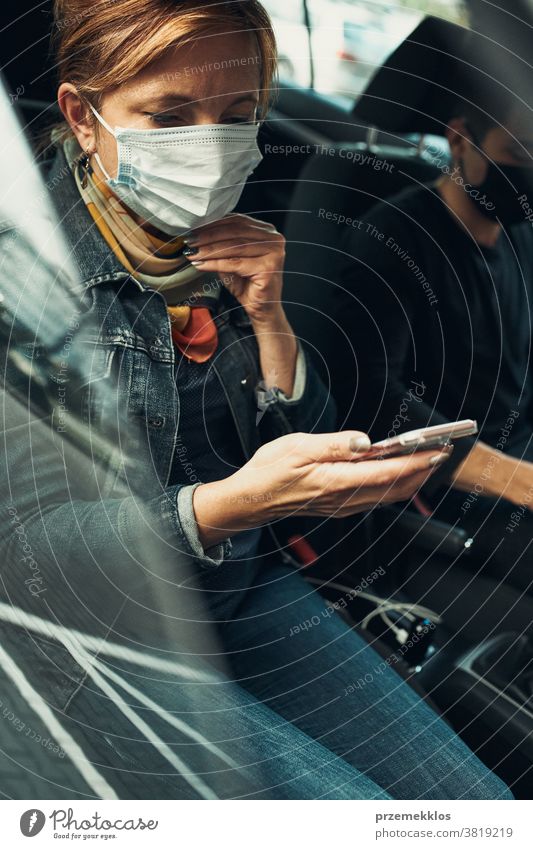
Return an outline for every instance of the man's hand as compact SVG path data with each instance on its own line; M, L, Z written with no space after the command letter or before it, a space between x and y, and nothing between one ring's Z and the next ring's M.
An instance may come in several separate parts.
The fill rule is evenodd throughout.
M504 498L517 506L525 505L533 511L533 464L527 461L518 459L493 448L479 440L452 475L451 482L455 488L468 493L474 492L481 496L499 498Z

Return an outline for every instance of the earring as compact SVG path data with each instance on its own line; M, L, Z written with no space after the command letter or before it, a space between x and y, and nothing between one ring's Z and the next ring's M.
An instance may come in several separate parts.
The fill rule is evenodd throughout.
M90 163L90 148L88 147L84 153L80 157L78 163L80 171L81 186L84 190L87 187L88 177L91 168Z

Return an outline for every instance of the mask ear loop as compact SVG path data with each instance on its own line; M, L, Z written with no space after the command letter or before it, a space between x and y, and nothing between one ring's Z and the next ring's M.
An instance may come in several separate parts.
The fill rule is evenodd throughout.
M90 103L89 105L91 110L101 125L116 139L115 132L107 122ZM97 163L107 180L109 181L112 179L106 170L97 151L94 152L94 157Z
M470 125L465 121L465 128L470 136L478 154L488 161L488 157L482 147L482 143L477 134L472 129Z
M466 130L470 137L471 141L475 147L476 151L479 155L485 159L487 159L486 155L481 146L480 140L474 132L469 124L465 120L464 125ZM463 158L461 157L458 161L460 172L462 177L466 182L466 176L464 170Z
M106 121L92 105L93 104L88 104L91 110L97 119L104 127L109 133L115 137L115 132Z

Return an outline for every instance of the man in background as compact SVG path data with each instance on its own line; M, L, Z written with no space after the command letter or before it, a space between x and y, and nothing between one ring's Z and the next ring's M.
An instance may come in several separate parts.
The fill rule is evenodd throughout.
M336 319L351 339L357 356L358 389L352 410L359 426L378 439L420 427L466 418L478 419L480 437L460 440L456 445L454 455L425 496L440 519L459 524L469 532L488 572L526 591L532 586L533 574L527 551L533 536L533 379L531 356L533 288L533 126L531 111L515 97L492 96L490 86L476 101L458 97L445 131L452 159L440 158L438 180L429 184L417 184L370 209L357 231L347 228L343 247L347 260L343 283L347 297L339 298Z

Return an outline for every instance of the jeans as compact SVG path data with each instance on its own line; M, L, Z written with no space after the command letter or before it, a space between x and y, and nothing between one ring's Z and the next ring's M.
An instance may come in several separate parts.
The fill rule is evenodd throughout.
M295 572L285 567L270 566L261 573L260 578L231 617L219 625L223 646L229 657L235 681L272 710L353 767L354 793L353 798L375 798L368 792L377 787L394 799L485 799L512 798L506 786L488 770L454 733L379 656L367 643L336 614L331 615L322 598ZM361 776L371 783L366 785L360 783Z
M59 799L113 798L130 799L350 799L359 798L388 799L387 794L337 756L207 665L201 668L136 651L133 663L122 647L107 643L105 651L81 659L75 665L62 644L17 627L0 624L0 683L3 721L0 726L2 792L10 798ZM11 677L16 670L17 682L26 681L35 692L21 694ZM8 656L9 675L5 675L4 660ZM77 686L72 693L69 686L74 676Z
M226 676L214 668L221 653L209 648L200 665L174 664L137 651L134 662L119 649L110 657L110 646L95 655L71 645L69 662L74 658L76 687L62 704L67 665L66 648L48 640L30 641L22 629L2 627L2 644L29 679L32 673L41 677L34 684L50 705L67 738L61 744L71 765L70 796L118 798L393 799L512 799L509 790L379 656L336 614L324 616L325 604L300 575L285 567L266 564L259 577L235 609L232 593L226 594L227 610L221 615L224 592L218 597L217 629L232 673ZM32 704L34 726L45 717L38 705ZM42 798L56 798L57 784L49 784ZM54 781L54 760L47 760L47 781ZM19 754L17 764L26 767Z

